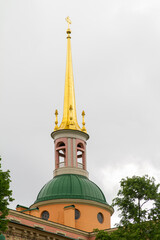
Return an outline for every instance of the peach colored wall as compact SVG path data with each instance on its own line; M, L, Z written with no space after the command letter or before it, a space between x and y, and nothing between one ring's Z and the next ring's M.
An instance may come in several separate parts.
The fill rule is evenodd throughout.
M102 208L90 205L84 204L74 204L76 208L80 211L80 218L76 220L75 221L75 228L79 229L84 231L91 232L96 228L101 229L106 229L110 228L110 221L111 213L106 210ZM48 211L50 215L48 220L58 223L62 224L66 224L64 222L64 207L68 206L73 204L74 203L68 203L66 204L52 204L44 206L40 206L39 209L39 211L31 211L30 214L31 215L38 217L41 217L41 213L46 210L47 211ZM103 214L104 218L104 220L102 224L98 222L97 215L100 211Z
M65 225L75 228L75 209L72 205L72 207L64 208L64 225Z

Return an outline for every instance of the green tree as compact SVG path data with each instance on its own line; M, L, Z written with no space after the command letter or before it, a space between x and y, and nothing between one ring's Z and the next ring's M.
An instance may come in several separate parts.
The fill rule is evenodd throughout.
M110 236L106 231L102 230L95 229L94 231L96 234L96 240L110 240L111 239Z
M1 166L1 156L0 159L0 233L5 231L7 228L7 222L6 216L7 216L9 211L8 208L9 202L13 201L14 199L12 197L12 191L10 189L10 181L11 183L10 177L9 170L5 171L2 171Z
M116 206L120 212L120 218L121 216L120 223L116 226L118 226L117 230L109 234L104 231L98 231L96 236L96 240L119 240L117 239L124 240L160 240L160 193L158 192L159 184L156 184L154 178L151 178L146 175L142 177L134 176L131 178L122 179L120 183L120 189L118 192L117 196L113 201L112 206L114 207Z
M110 233L107 233L107 232L103 230L97 231L96 238L96 240L159 240L160 238L160 227L157 223L156 225L151 222L143 222L145 223L135 224L130 224L124 227L118 227L118 229Z
M142 177L136 176L134 176L131 178L122 179L120 183L120 189L118 192L117 196L113 201L112 205L117 206L119 211L121 212L120 217L121 217L120 224L122 226L124 226L130 223L137 224L135 223L140 223L145 221L156 220L160 219L159 210L158 208L159 204L159 198L160 194L158 193L158 189L160 185L155 183L155 179L153 177L151 178L147 176L149 175L146 175Z

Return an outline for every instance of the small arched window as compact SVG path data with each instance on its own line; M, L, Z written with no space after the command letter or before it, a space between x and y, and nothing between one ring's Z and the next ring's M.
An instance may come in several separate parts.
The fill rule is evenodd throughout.
M77 163L78 167L84 169L84 147L82 143L78 143L77 146Z
M49 212L47 211L43 211L41 215L41 218L45 220L48 220L49 218Z
M56 158L57 166L58 168L63 167L65 167L66 157L66 147L64 142L59 142L58 144L57 142L56 151L56 156L57 160Z
M100 212L97 214L97 218L100 224L101 223L102 224L104 220L104 217L102 213Z
M80 217L80 211L77 209L75 209L75 220L79 219Z

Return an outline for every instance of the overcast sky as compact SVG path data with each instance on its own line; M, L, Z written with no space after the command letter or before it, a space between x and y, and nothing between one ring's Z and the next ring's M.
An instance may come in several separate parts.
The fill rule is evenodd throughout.
M67 24L64 18L69 15L72 21L72 53L76 100L78 120L81 125L81 113L84 109L86 113L86 127L90 137L87 146L87 162L90 179L96 183L103 191L109 204L116 195L119 188L119 183L122 177L147 174L156 178L157 182L160 182L160 0L99 0L63 1L47 0L0 0L0 153L2 157L2 169L10 169L12 182L11 186L15 200L10 206L13 210L17 204L29 206L34 202L39 191L46 182L51 179L54 168L54 147L53 140L50 135L54 128L54 112L57 107L59 114L59 122L62 118L66 56L66 34ZM112 218L112 227L118 220L118 214L116 211Z

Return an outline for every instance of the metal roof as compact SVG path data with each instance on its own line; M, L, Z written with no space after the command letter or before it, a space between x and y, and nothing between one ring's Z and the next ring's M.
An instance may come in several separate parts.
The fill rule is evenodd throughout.
M99 187L94 183L84 176L72 174L62 174L64 175L59 175L55 177L43 186L43 187L40 191L35 202L36 203L48 200L57 199L81 199L90 200L102 203L107 204L105 197L103 193Z

